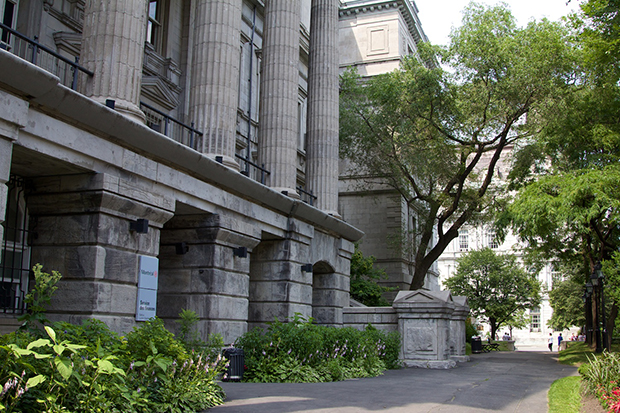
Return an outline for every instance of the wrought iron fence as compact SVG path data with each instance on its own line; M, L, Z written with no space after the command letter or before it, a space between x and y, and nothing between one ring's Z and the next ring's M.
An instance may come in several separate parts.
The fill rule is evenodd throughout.
M84 75L92 77L94 73L77 64L80 58L76 56L74 61L56 52L41 44L37 41L37 37L31 39L0 22L0 47L59 77L62 84L76 91L79 76Z
M194 128L193 122L189 126L171 117L165 113L141 101L139 106L146 116L146 123L150 128L159 132L166 136L195 150L199 149L203 133Z

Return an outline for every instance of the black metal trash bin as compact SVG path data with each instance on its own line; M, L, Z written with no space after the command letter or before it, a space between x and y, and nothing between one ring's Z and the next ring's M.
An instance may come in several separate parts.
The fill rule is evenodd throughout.
M226 378L223 379L223 381L241 381L243 377L244 369L244 354L243 349L239 348L230 347L223 349L223 355L229 362L228 368L226 374Z
M471 349L474 354L482 353L483 349L482 346L482 342L480 337L475 337L474 335L471 340Z

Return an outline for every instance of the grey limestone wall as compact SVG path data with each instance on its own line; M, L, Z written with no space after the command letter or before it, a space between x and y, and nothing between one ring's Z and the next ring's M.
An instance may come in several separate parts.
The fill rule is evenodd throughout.
M387 332L398 330L398 319L396 311L391 307L348 307L344 309L344 327L351 327L362 330L369 324L370 324L376 328Z

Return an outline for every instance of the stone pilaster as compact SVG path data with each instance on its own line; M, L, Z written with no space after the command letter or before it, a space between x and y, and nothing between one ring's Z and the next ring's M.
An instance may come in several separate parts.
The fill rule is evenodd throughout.
M14 141L18 138L19 129L25 126L27 120L28 104L27 102L5 92L0 92L0 111L3 115L0 121L0 224L5 221L8 191L7 183L10 178L12 154ZM0 243L4 238L4 228L1 224L0 226Z
M338 137L339 129L339 100L338 89L339 85L338 40L338 0L312 0L311 16L308 91L307 166L307 186L317 197L316 207L332 215L338 215L338 181L339 141Z
M266 169L270 171L268 185L278 191L297 197L296 186L296 166L298 131L299 35L300 19L300 0L266 0L265 5L265 31L263 43L263 55L260 104L259 163L264 163Z
M197 328L202 339L206 340L211 333L218 333L222 335L226 343L231 343L247 331L250 258L254 247L258 244L260 233L254 227L241 225L237 222L234 230L232 222L224 222L219 215L205 214L176 216L167 223L162 231L160 257L160 286L158 294L158 314L174 332L179 326L175 321L182 309L193 310L199 317ZM247 257L234 256L234 248L245 247L247 251Z
M312 258L313 266L313 297L312 301L313 317L317 324L336 326L342 326L344 322L343 308L350 306L350 262L354 246L351 242L331 236L325 233L314 230Z
M202 151L210 157L221 156L224 164L235 169L239 167L235 157L236 133L236 121L238 104L240 31L242 0L197 0L194 12L193 54L191 72L190 106L192 111L192 117L197 129L204 132Z
M45 270L57 270L63 275L48 311L51 320L62 320L79 323L86 318L96 318L106 322L113 330L127 333L135 324L139 256L144 255L155 257L159 254L159 240L161 227L172 215L169 210L129 197L133 183L123 182L117 177L104 174L87 174L35 179L34 192L28 196L27 201L31 217L32 249L32 263L42 263ZM139 233L130 230L130 222L138 218L149 219L148 233ZM158 199L164 202L164 195L160 193Z
M296 312L307 318L312 317L312 272L302 271L302 264L309 264L310 250L310 243L314 228L290 218L288 235L285 239L277 240L264 240L255 248L251 263L250 273L249 312L249 327L262 327L276 318L282 322L293 318Z
M463 296L453 296L452 298L455 305L455 309L450 320L450 345L451 359L459 362L464 361L469 361L469 356L466 355L466 320L469 315L469 307L467 303L467 298Z
M85 77L81 87L82 93L101 103L105 103L107 99L115 100L115 110L140 122L145 122L145 117L139 107L147 17L147 2L140 0L109 0L95 1L87 1L84 13L84 27L82 36L81 65L94 72L93 78Z

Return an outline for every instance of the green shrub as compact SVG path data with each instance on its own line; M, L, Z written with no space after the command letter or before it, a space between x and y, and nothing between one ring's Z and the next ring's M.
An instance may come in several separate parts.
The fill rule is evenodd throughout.
M174 338L174 334L170 332L166 329L162 320L156 317L140 324L126 335L127 347L128 354L137 359L143 360L155 354L183 363L188 357L188 353L182 343Z
M588 392L595 394L603 406L610 411L615 411L620 410L620 354L616 353L609 353L605 351L601 354L596 356L588 356L589 364L584 364L579 367L579 371L585 388Z
M29 312L23 317L24 329L0 337L0 412L40 413L72 412L79 413L103 412L110 413L184 413L200 411L223 403L224 393L215 380L227 367L219 354L224 341L221 336L212 334L208 343L200 343L194 335L189 343L201 351L190 351L165 328L162 321L156 318L140 324L124 338L111 331L102 321L86 320L80 325L63 322L54 323L53 327L46 326L45 306L51 298L61 274L52 270L52 275L43 272L41 265L34 266L35 284L28 296Z
M245 334L236 341L235 345L243 349L247 368L244 374L244 381L257 382L320 382L340 380L357 377L366 377L379 375L387 368L400 368L398 357L400 349L400 338L397 332L386 333L369 325L364 332L349 327L341 328L318 326L297 314L289 323L283 323L276 320L270 324L267 330L255 329Z

